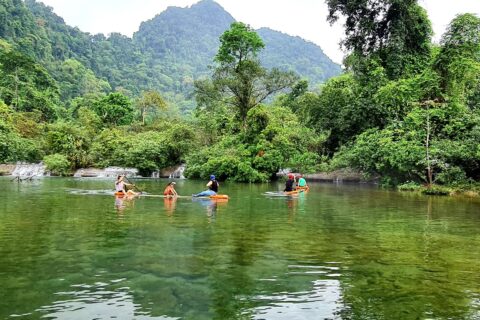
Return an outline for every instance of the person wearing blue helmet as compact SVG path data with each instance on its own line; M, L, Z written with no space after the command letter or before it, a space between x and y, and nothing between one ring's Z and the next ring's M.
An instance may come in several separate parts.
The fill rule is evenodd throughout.
M216 195L218 191L219 185L218 181L216 179L215 175L211 174L213 175L210 175L210 179L206 186L208 187L208 190L203 191L197 194L192 195L192 196L197 197L205 197L212 196Z

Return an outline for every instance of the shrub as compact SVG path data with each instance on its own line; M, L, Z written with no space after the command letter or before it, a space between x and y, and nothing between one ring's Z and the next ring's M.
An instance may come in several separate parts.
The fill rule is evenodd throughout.
M47 170L48 170L54 175L65 176L70 174L71 172L71 165L66 156L59 154L51 154L53 155L49 155L45 156L43 160L46 166Z
M444 196L449 195L452 193L452 189L445 187L436 185L432 185L422 190L422 194L429 195L435 195Z
M400 185L397 187L399 191L419 191L422 187L421 185L415 182L411 181Z

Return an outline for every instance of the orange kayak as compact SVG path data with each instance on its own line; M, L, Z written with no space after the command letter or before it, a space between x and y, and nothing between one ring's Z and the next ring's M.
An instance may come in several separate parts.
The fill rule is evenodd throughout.
M229 199L228 195L218 194L217 195L209 196L210 199Z
M298 186L294 189L297 191L298 190L309 191L309 186L302 187L298 187Z

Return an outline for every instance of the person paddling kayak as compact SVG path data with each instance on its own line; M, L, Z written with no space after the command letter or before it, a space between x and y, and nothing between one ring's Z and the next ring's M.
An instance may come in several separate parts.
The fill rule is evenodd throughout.
M124 176L122 175L118 175L116 180L115 183L115 194L136 195L138 194L133 191L134 190L128 190L127 192L126 187L134 186L133 185L125 182L124 180Z
M219 184L217 180L216 179L215 175L211 175L210 177L210 181L207 184L208 190L203 191L197 194L194 194L191 196L196 197L213 196L217 194L219 186Z

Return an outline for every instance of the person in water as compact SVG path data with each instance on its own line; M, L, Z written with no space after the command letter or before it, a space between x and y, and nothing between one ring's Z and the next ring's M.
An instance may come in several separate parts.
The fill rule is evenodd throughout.
M118 175L116 180L115 183L115 188L116 194L134 195L138 195L132 190L126 190L127 187L133 187L133 185L125 182L124 180L124 176L122 175Z
M298 181L297 186L301 188L305 188L307 187L307 183L305 179L302 175L297 176L299 177Z
M295 181L294 177L295 178L293 174L288 174L288 180L286 181L285 186L284 192L289 192L293 191L293 189Z
M178 194L175 189L174 187L176 183L177 182L169 182L164 190L164 195L167 197L174 197L178 196Z
M191 195L194 197L205 197L212 196L216 195L218 191L219 185L218 181L216 179L215 175L211 175L210 178L210 179L206 186L208 187L208 189L197 194Z

